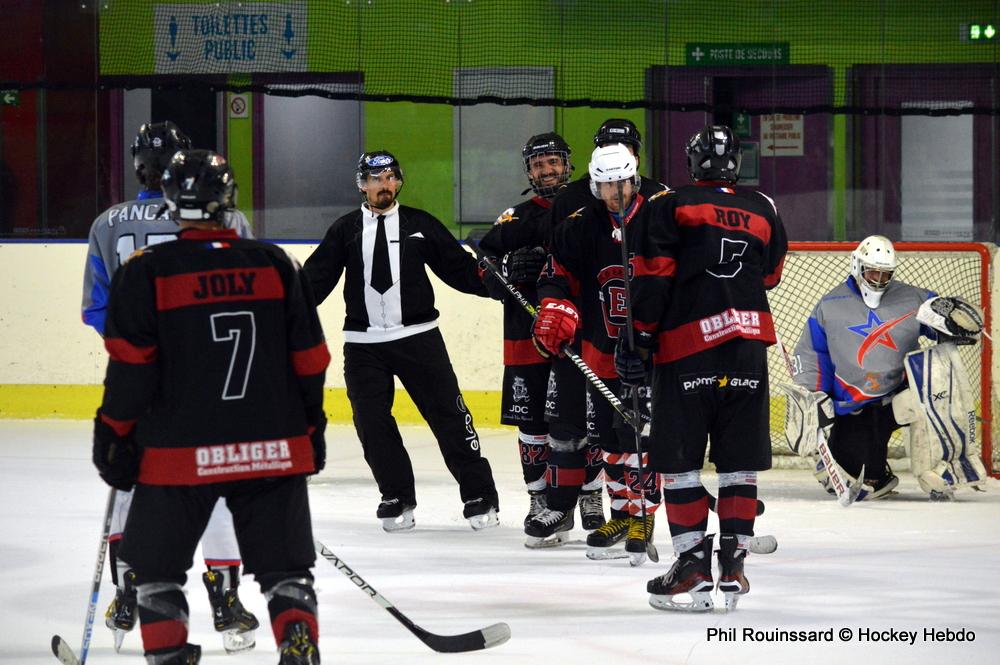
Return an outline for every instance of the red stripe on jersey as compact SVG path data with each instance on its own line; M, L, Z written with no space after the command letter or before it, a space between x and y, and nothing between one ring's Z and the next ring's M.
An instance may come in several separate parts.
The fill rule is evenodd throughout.
M156 359L158 354L158 348L156 345L143 347L137 346L121 338L107 337L104 341L105 347L109 354L111 360L128 364L141 365L153 363Z
M693 227L705 225L718 227L724 229L749 233L759 238L765 246L769 243L772 229L766 218L756 214L742 209L710 204L678 205L675 214L678 225L685 227Z
M563 277L567 280L569 287L571 296L577 297L580 293L580 284L578 278L566 269L553 257L552 260L552 270L555 275ZM545 274L544 268L542 274Z
M308 436L304 435L285 439L173 448L145 447L143 452L138 479L142 483L152 485L196 485L257 478L285 476L314 472L313 450Z
M285 639L285 635L288 625L302 621L306 622L309 628L310 635L314 643L318 643L319 636L318 625L316 615L301 609L290 609L281 612L273 618L271 624L276 643L280 644Z
M665 501L667 515L669 524L684 527L695 527L708 520L709 507L707 497L704 496L695 501L687 503L676 503L669 501Z
M784 262L785 258L783 256L782 259L772 273L765 275L763 281L765 288L769 289L774 287L780 282L783 270Z
M720 520L727 519L735 519L753 522L755 520L757 507L757 499L737 496L729 497L720 497L717 504L717 513Z
M614 357L613 353L606 353L601 351L590 342L584 339L581 344L581 357L584 361L594 372L599 378L606 379L617 379L618 376L614 366Z
M308 349L291 352L291 360L296 376L308 376L318 374L326 370L329 364L331 357L325 342L320 343Z
M633 277L645 276L648 275L669 277L674 275L676 271L676 263L673 258L663 257L646 258L641 256L637 256L632 259L633 273Z
M159 311L204 304L258 300L282 300L284 296L284 288L278 271L273 267L269 267L216 270L183 274L155 279L157 307Z
M771 313L730 309L723 312L661 332L659 338L659 348L654 357L654 363L664 363L673 361L719 345L737 338L757 340L771 345L776 341Z
M108 416L101 410L100 415L101 421L105 423L111 427L119 437L123 437L130 433L134 427L136 422L135 419L123 421L114 419Z
M531 338L526 340L504 340L503 345L503 351L504 365L507 366L545 364L551 361L541 356Z
M176 620L168 620L156 621L151 623L140 619L140 625L143 647L147 652L175 647L182 647L187 643L188 629L184 622Z

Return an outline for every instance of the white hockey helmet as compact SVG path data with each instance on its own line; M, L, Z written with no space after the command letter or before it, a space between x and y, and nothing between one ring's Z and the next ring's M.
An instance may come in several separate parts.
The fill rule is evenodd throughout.
M589 166L591 192L597 198L601 198L597 183L631 180L637 190L641 181L637 171L637 160L628 147L622 144L612 144L594 148Z
M851 273L856 281L865 303L869 308L874 309L878 307L883 294L890 284L897 266L897 258L892 242L886 237L879 235L873 235L864 239L852 253Z

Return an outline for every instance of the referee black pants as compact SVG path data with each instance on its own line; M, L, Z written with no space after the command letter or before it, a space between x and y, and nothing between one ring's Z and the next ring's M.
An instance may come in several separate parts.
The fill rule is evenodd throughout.
M497 493L488 460L481 454L479 438L461 394L442 336L437 328L393 341L368 344L348 342L344 346L345 379L348 397L352 406L354 424L363 449L365 459L372 471L383 500L398 499L405 504L416 505L415 486L412 465L391 410L395 392L394 377L398 377L434 434L447 468L458 483L462 502L483 497L499 510Z

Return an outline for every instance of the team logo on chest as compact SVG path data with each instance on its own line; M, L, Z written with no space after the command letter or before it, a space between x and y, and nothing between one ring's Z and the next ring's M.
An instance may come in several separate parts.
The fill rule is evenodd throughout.
M597 280L599 288L598 296L602 304L602 310L607 336L612 339L618 339L619 329L627 324L624 276L624 271L621 265L610 265L600 270L597 275ZM633 269L631 255L630 257L630 276Z
M914 315L916 312L910 312L904 315L886 322L882 322L874 311L869 310L867 322L854 326L849 326L848 330L864 338L857 351L857 362L860 367L864 367L864 357L877 346L884 346L894 351L898 351L898 347L891 333L892 328Z

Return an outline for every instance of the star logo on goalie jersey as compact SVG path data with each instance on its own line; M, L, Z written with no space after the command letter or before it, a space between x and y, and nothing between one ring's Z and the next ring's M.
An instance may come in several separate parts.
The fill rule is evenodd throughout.
M899 350L890 332L892 328L914 315L914 311L887 322L882 322L874 311L869 310L867 322L854 326L849 326L848 330L865 338L858 348L857 355L857 362L860 367L864 367L864 357L877 346L884 346L894 351Z

